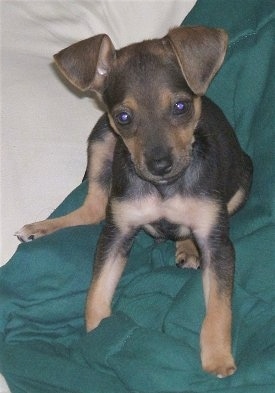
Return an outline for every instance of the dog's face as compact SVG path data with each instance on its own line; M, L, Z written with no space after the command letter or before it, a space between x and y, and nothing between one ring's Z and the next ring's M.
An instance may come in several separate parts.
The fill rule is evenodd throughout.
M158 40L133 45L118 52L116 58L113 69L110 73L107 87L103 94L103 99L107 106L110 122L113 128L122 138L129 151L137 173L145 179L155 183L163 183L175 179L189 163L192 147L194 129L200 116L200 98L195 96L185 81L173 50L167 45Z
M195 129L200 117L200 96L204 94L210 82L222 63L226 49L227 37L224 31L199 27L186 27L172 30L164 38L137 43L116 51L107 35L96 36L73 45L55 56L56 63L70 81L82 90L93 90L99 93L107 108L110 122L115 132L120 135L128 149L138 175L154 183L164 183L175 180L190 162Z

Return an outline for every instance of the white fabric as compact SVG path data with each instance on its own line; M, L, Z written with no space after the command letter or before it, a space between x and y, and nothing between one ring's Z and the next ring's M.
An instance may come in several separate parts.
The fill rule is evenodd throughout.
M7 0L1 2L1 45L2 49L1 64L2 89L1 94L2 119L1 130L1 256L0 265L6 262L16 249L18 242L13 233L26 223L46 218L68 193L80 183L86 164L86 140L101 111L91 99L74 93L60 81L52 64L52 55L61 49L77 41L99 33L108 33L117 48L132 42L165 35L169 28L180 24L194 4L196 0L163 0L119 1L115 0L65 1L17 1ZM0 375L0 393L9 391Z

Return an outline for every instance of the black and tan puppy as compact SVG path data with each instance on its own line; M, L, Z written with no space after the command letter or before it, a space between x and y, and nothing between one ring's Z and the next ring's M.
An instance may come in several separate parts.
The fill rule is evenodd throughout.
M171 30L164 38L146 41L128 46L116 51L108 35L99 35L77 43L63 50L54 57L58 67L69 81L83 91L97 91L108 110L98 122L89 138L88 155L89 192L83 206L66 216L27 225L16 234L21 240L28 241L67 226L97 223L106 217L106 222L99 241L94 268L92 283L88 294L86 310L86 325L88 331L95 328L102 319L110 315L112 297L123 270L135 235L142 228L157 238L167 238L176 240L176 262L183 267L202 268L206 313L201 332L201 357L203 369L220 377L232 375L236 368L231 352L231 300L234 270L234 249L229 237L229 218L246 200L251 183L252 167L250 159L242 150L231 127L220 109L204 95L212 79L222 64L226 52L227 36L223 30L200 27L184 27Z

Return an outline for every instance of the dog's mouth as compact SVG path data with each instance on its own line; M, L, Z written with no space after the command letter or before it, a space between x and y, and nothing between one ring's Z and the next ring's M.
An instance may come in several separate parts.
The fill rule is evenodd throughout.
M188 165L186 162L186 165L182 166L179 168L172 170L169 174L161 175L155 175L150 172L146 167L146 169L138 167L135 167L135 170L138 176L144 180L149 182L155 185L168 185L173 183L177 181L182 175Z
M132 156L131 159L134 169L137 175L142 179L155 185L168 185L173 183L177 181L185 172L187 168L190 164L192 156L191 149L189 151L185 151L181 154L177 156L170 156L168 161L168 159L163 160L159 164L158 160L154 160L154 165L149 161L144 159L144 156L136 158Z
M168 185L173 183L177 181L182 173L183 172L181 172L177 174L172 176L159 178L155 178L150 180L150 182L156 185Z

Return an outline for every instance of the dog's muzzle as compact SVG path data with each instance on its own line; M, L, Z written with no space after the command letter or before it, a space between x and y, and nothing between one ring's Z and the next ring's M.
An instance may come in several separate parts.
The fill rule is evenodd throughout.
M142 178L154 184L168 184L172 183L178 179L190 163L191 156L190 151L182 151L183 154L179 156L174 155L171 149L163 149L155 147L148 153L143 156L143 160L134 162L135 169L137 174Z
M146 165L148 169L149 172L154 176L163 176L168 175L171 171L173 166L173 162L171 156L167 155L166 156L158 157L153 157L149 159L146 160Z

